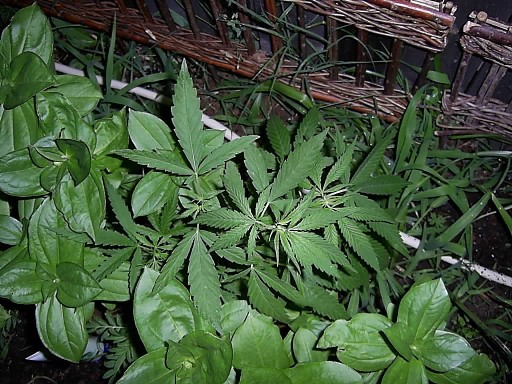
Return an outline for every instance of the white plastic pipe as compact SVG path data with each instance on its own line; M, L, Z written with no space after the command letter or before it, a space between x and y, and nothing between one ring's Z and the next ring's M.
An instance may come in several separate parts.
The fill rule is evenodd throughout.
M512 287L512 277L502 274L466 260L456 259L449 256L443 256L440 260L453 265L459 263L461 264L461 268L477 272L482 277L490 281ZM202 121L204 125L212 129L223 131L226 139L230 141L241 137L221 123L202 113ZM150 100L167 105L171 105L171 98L140 87L134 87L129 92ZM75 68L70 67L60 63L55 63L55 68L57 72L81 76L85 76L84 72ZM404 233L400 232L403 243L417 250L420 245L420 240ZM122 89L129 84L116 80L111 80L111 87L115 89ZM96 78L99 84L103 85L104 81L103 77L96 75Z

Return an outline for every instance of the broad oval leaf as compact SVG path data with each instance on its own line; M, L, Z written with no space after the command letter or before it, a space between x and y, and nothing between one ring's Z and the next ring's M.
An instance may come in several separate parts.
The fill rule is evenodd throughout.
M76 185L80 184L89 175L91 167L91 162L92 160L90 150L84 142L70 139L56 139L55 142L60 151L63 153L68 170Z
M5 155L10 152L24 148L37 141L39 133L39 125L33 102L28 101L11 110L6 109L0 104L0 136L2 139L0 142L0 157Z
M134 297L134 320L141 339L147 351L153 351L162 348L170 340L177 342L182 339L185 335L195 330L198 322L198 314L191 301L189 292L180 282L175 279L168 279L166 285L161 288L158 292L153 292L153 288L158 276L158 272L146 267L136 287Z
M245 321L235 332L232 339L233 351L233 366L238 369L242 369L246 367L273 368L283 369L290 367L290 362L278 327L272 323L272 319L253 311L249 313Z
M56 78L56 85L47 91L50 92L56 92L66 97L71 103L81 116L85 116L95 108L99 100L103 97L100 90L89 78L75 75L58 75Z
M178 186L171 176L165 173L156 171L152 171L147 174L139 181L134 190L132 196L132 209L134 217L145 216L158 211L168 202L175 193L179 187Z
M44 195L48 193L40 186L40 179L43 169L36 167L32 162L28 148L24 148L11 152L0 159L0 190L9 195L20 197L32 197Z
M33 261L21 261L8 266L0 270L0 296L19 304L35 304L41 302L43 298L41 290L41 280L39 276L37 276L35 270L37 264Z
M405 323L411 331L414 340L418 340L428 335L433 333L446 318L448 316L451 306L450 297L441 279L430 281L412 287L405 295L402 299L399 307L397 321Z
M398 356L397 358L386 371L382 380L382 384L428 384L425 367L423 365L419 360L413 359L410 361L405 360Z
M301 363L285 371L286 375L290 378L293 384L361 384L364 382L362 376L352 368L338 362L330 361L323 361L319 362Z
M110 117L98 120L94 123L94 129L96 133L97 139L94 155L98 157L109 154L111 151L119 149L127 149L129 141L126 119L126 113L124 109L119 112L115 113ZM115 159L119 161L121 159Z
M245 320L250 310L250 308L247 302L243 300L233 300L235 301L230 301L224 304L221 308L220 317L221 315L220 325L223 332L226 333L234 332Z
M452 384L456 383L473 384L482 384L488 381L496 372L496 368L493 362L485 355L476 354L461 365L447 372L440 373L427 370L427 377L433 382L437 384Z
M61 358L73 362L78 362L82 357L88 341L88 334L85 327L86 318L83 307L77 308L67 308L60 303L55 296L52 296L44 302L36 305L36 324L39 335L43 343L52 353Z
M174 139L172 138L169 126L159 118L149 113L130 110L128 122L128 131L131 140L137 149L150 151L156 149L173 150L175 146Z
M16 219L10 216L6 215L0 215L0 243L11 245L17 245L21 240L23 234L22 231L23 227L21 223Z
M300 327L294 334L292 343L293 347L293 352L296 360L300 363L305 363L325 361L327 360L330 353L329 351L317 349L316 346L318 339L317 335L310 330L305 328Z
M270 368L264 367L254 368L256 367L245 367L241 373L240 384L259 384L266 383L293 384L289 377L288 377L283 369Z
M166 348L162 348L152 351L133 362L116 384L167 384L175 382L175 373L167 368L165 364Z
M64 305L68 307L80 307L90 302L102 292L102 288L90 274L82 267L76 263L64 262L58 264L56 268L56 272L58 280L57 295L58 300Z

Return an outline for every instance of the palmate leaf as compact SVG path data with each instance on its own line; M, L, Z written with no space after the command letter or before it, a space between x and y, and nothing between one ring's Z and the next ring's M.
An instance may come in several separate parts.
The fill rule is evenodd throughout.
M131 238L135 238L137 231L137 227L124 201L115 188L106 180L104 184L107 192L108 197L115 215L119 223L126 232Z
M379 207L373 207L369 208L363 207L343 207L338 210L339 214L345 216L343 217L348 217L357 221L370 222L382 222L393 223L394 221L388 213L383 209Z
M134 254L135 247L128 247L114 250L109 257L101 257L102 262L97 267L94 271L92 275L97 281L100 281L108 276L121 266L122 263L129 260Z
M309 176L321 156L321 151L326 132L324 132L302 143L295 149L290 154L284 162L279 170L275 179L271 185L271 190L269 200L274 201L296 187Z
M288 155L291 149L291 143L290 134L283 121L278 117L274 115L269 120L267 124L266 132L271 145L274 151L280 158L282 160Z
M140 150L131 150L128 149L124 150L117 150L112 152L139 164L142 165L159 170L168 172L177 175L189 176L193 174L191 170L183 160L177 151L159 150L152 151Z
M200 108L200 103L191 78L188 71L185 59L182 64L175 88L175 94L173 98L174 105L171 109L173 117L172 120L177 137L190 166L196 174L198 171L199 165L205 156L203 149L203 127L201 119L202 115Z
M304 216L303 220L293 227L294 230L299 230L303 231L310 230L314 230L327 227L331 224L336 222L341 216L339 212L334 211L324 208L317 208L309 210Z
M212 324L215 328L219 328L221 300L221 292L219 278L215 264L204 243L200 232L196 231L188 265L188 282L190 286L190 293L197 308L200 314Z
M250 274L248 286L248 294L251 304L261 312L283 323L287 323L290 321L285 308L286 304L284 300L275 297L273 293L269 289L263 282L253 269Z
M336 181L340 181L345 184L349 182L350 176L351 166L353 159L353 154L355 147L355 141L343 152L343 154L335 163L330 169L327 175L324 183L324 187L326 187L332 183Z
M247 172L252 181L254 188L259 192L263 191L270 183L270 178L267 172L267 168L265 162L262 152L262 149L252 145L247 147L244 153L244 157L245 159L244 163L247 169Z
M261 280L268 286L285 297L289 300L299 305L305 306L305 302L304 298L301 293L294 287L284 280L278 277L274 272L275 271L258 269L255 268L253 269Z
M238 170L235 164L229 161L226 165L223 182L226 190L231 199L238 209L247 216L252 217L252 213L249 204L248 200L245 195L245 191L242 179Z
M354 174L351 180L351 184L356 184L361 183L369 179L373 173L375 173L384 156L385 151L391 142L393 135L389 133L389 135L380 140L373 148L370 152L365 158Z
M252 218L247 216L240 212L225 208L220 208L215 210L204 213L197 217L194 222L200 224L208 225L217 228L226 229L230 229L235 227L254 224L255 220Z
M315 133L319 125L320 119L320 114L317 108L311 108L301 122L297 131L294 143L296 145L300 143L304 140L311 138Z
M370 237L364 233L358 223L348 218L343 218L338 221L338 226L342 235L349 245L357 254L360 257L371 267L377 271L380 270L379 260L377 255L370 242Z

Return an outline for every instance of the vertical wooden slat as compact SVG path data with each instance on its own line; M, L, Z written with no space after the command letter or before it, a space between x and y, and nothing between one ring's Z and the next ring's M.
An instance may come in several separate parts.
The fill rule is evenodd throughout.
M199 40L201 36L200 32L195 15L192 5L190 1L191 0L184 0L183 2L187 16L191 30L192 30L194 37L194 38Z
M470 60L472 55L465 50L460 61L456 76L453 82L452 88L450 96L450 103L455 102L461 90L462 85L468 66Z
M229 36L226 24L224 23L220 20L220 16L219 5L217 4L217 0L210 0L210 5L212 13L213 18L214 18L219 35L222 41L227 47L231 47L231 43L229 39Z
M386 71L384 83L384 89L383 94L388 95L393 94L396 83L398 73L400 65L401 56L403 48L403 42L395 38L392 45L390 62L388 64Z
M493 63L486 77L477 94L476 104L480 106L484 105L493 95L495 90L507 72L507 68L499 65L500 64Z
M365 78L368 59L367 44L368 46L368 32L361 29L357 29L357 39L358 39L356 51L356 61L358 62L356 66L355 79L355 85L358 87L363 87L364 85Z
M275 0L264 0L265 9L269 16L269 20L274 24L274 30L277 30L277 26L276 24L278 17L278 12ZM271 34L271 40L272 52L275 53L281 49L282 45L282 41L277 35Z
M305 17L304 9L301 5L297 3L296 5L297 15L297 23L299 28L303 30L307 29L306 28ZM299 33L299 52L300 58L304 60L305 59L307 54L306 45L306 34L304 33Z
M430 70L434 57L434 53L428 51L423 62L422 67L420 73L419 73L412 90L413 95L420 87L421 87L425 84L427 79L428 73Z
M338 40L337 21L330 18L328 16L326 21L328 41L329 45L328 50L328 58L331 65L329 69L329 76L330 80L337 80L339 73L339 69L337 65L338 57Z
M176 31L177 27L176 23L175 23L169 10L166 0L156 0L157 5L161 15L169 29L170 33Z
M254 41L252 37L251 29L246 25L249 25L249 19L246 13L242 10L240 10L239 15L240 21L245 25L243 28L243 35L247 50L248 55L253 55L256 51ZM246 0L239 0L238 2L243 8L247 8L247 4Z
M137 0L136 2L139 9L143 16L146 23L153 23L153 19L151 14L144 0Z

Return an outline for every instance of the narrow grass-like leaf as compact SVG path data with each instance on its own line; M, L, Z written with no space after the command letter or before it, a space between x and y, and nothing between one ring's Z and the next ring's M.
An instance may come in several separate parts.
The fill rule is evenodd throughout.
M248 200L245 195L245 191L243 182L239 172L235 164L231 162L227 162L223 180L225 189L233 202L239 210L247 216L251 217L252 215Z
M284 300L275 297L273 293L269 289L261 280L255 271L251 271L248 286L248 295L250 299L250 303L261 312L285 324L290 321L285 308L286 304Z
M252 136L245 136L235 140L228 142L221 146L215 149L211 153L206 156L199 166L197 173L199 174L203 174L210 171L223 164L227 161L231 159L238 154L242 152L256 140L259 136L250 135Z
M172 119L177 137L185 155L193 171L197 172L201 161L204 157L203 148L203 126L201 121L202 113L201 113L199 100L191 78L188 71L185 59L182 64L175 88L175 94L173 98L174 105L171 109L173 117Z
M498 212L504 221L507 227L512 234L512 218L508 212L507 212L494 193L491 196L493 202L496 206Z
M268 121L266 130L267 136L274 151L280 158L282 160L288 155L291 149L291 142L290 133L280 118L276 116L272 116Z
M269 198L270 201L274 201L296 187L309 176L313 169L316 165L321 156L321 151L326 132L315 136L309 140L304 142L290 154L284 162L279 170L275 179L272 184L272 188Z
M378 257L375 251L371 245L370 238L362 231L360 226L354 221L348 218L343 218L338 221L338 225L343 237L354 251L370 266L375 270L379 272L380 268Z
M381 175L373 177L353 186L360 193L376 195L391 195L399 192L409 184L400 177L396 175Z
M218 273L215 264L204 243L199 231L196 231L192 248L190 255L188 270L188 282L190 286L190 293L197 308L200 314L212 324L215 328L219 327L220 318L221 296L221 291Z

